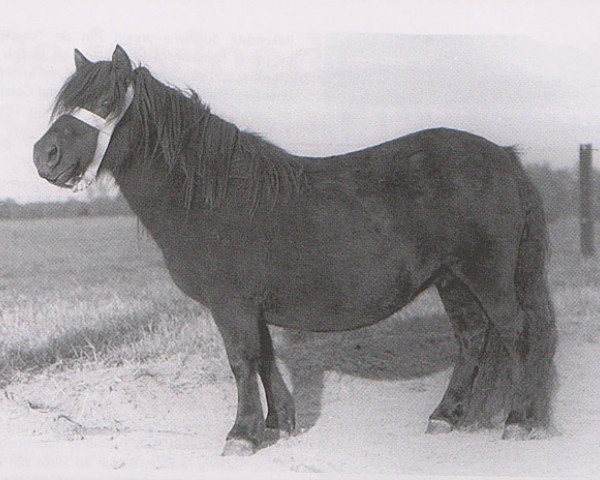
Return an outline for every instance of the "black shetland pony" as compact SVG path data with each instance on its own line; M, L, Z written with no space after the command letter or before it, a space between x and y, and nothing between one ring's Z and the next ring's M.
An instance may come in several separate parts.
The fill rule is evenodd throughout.
M158 82L145 67L133 68L125 51L118 45L110 61L91 62L75 50L76 71L58 93L52 126L34 147L34 160L40 175L58 186L80 185L94 163L112 174L131 207L162 250L170 275L183 292L210 308L224 342L238 390L237 418L227 438L224 454L252 454L268 428L290 433L295 427L294 401L276 366L268 324L308 331L343 331L373 324L394 314L427 287L435 284L455 331L460 351L447 391L429 419L428 432L446 432L464 425L475 394L478 380L486 354L493 351L509 372L510 400L504 412L504 438L526 439L549 429L552 390L554 382L555 321L545 276L546 226L540 197L527 177L513 149L501 147L471 133L441 128L421 131L360 151L324 158L297 157L213 115L194 92L186 93ZM260 402L258 376L264 385L269 410L265 421ZM113 120L114 131L107 137L102 123ZM108 138L108 149L99 153L100 137Z

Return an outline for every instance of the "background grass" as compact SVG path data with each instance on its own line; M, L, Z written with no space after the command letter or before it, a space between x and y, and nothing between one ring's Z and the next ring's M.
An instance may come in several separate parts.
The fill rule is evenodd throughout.
M0 222L0 323L0 380L5 383L13 380L19 375L38 372L42 369L96 363L115 365L125 362L139 362L176 353L202 352L209 358L221 356L219 339L206 310L182 295L170 281L157 248L138 226L135 218L124 216Z
M208 312L179 292L169 279L158 250L132 217L107 217L0 221L0 384L19 381L45 369L83 368L144 362L181 354L201 354L204 368L220 376L230 374L220 338ZM291 368L331 370L376 378L409 378L428 374L451 366L455 349L451 331L436 293L428 291L396 316L372 327L341 334L297 334L274 329L275 342L281 356ZM598 343L600 331L600 272L598 259L584 260L579 254L578 225L575 219L566 219L551 225L552 256L549 267L550 284L558 315L560 336L578 337L586 342Z

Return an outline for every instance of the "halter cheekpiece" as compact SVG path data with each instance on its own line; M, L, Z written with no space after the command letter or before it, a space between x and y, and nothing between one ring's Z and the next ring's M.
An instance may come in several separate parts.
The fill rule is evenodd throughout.
M81 108L74 109L69 115L85 123L98 130L98 134L96 146L93 158L83 175L73 181L72 191L81 191L88 187L96 178L100 166L109 145L113 131L125 114L133 101L134 93L133 87L130 83L127 88L123 107L120 113L116 115L111 114L104 118L88 110Z

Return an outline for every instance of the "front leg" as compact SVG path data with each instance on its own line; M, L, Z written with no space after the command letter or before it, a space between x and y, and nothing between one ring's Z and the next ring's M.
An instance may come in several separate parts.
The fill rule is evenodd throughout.
M271 336L267 326L262 318L260 324L261 359L259 373L262 380L265 391L268 409L266 424L267 428L275 431L280 435L289 436L294 431L295 425L295 413L294 400L287 387L276 364Z
M232 371L236 381L238 394L237 413L234 425L228 435L223 455L250 455L255 452L263 437L265 429L265 425L260 398L258 383L258 374L261 354L260 343L259 316L257 310L232 302L211 307L213 317L222 336Z

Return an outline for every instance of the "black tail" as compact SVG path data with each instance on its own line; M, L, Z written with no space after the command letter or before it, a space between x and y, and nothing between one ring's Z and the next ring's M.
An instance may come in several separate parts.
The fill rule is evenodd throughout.
M529 380L527 387L531 396L533 410L531 415L543 428L551 425L551 403L556 381L556 372L554 364L557 337L555 315L547 284L546 267L548 252L547 226L541 197L521 167L514 149L510 149L509 153L519 165L522 203L525 209L525 225L519 247L515 281L518 302L526 315L526 321L524 333L524 346L526 358L526 376Z

